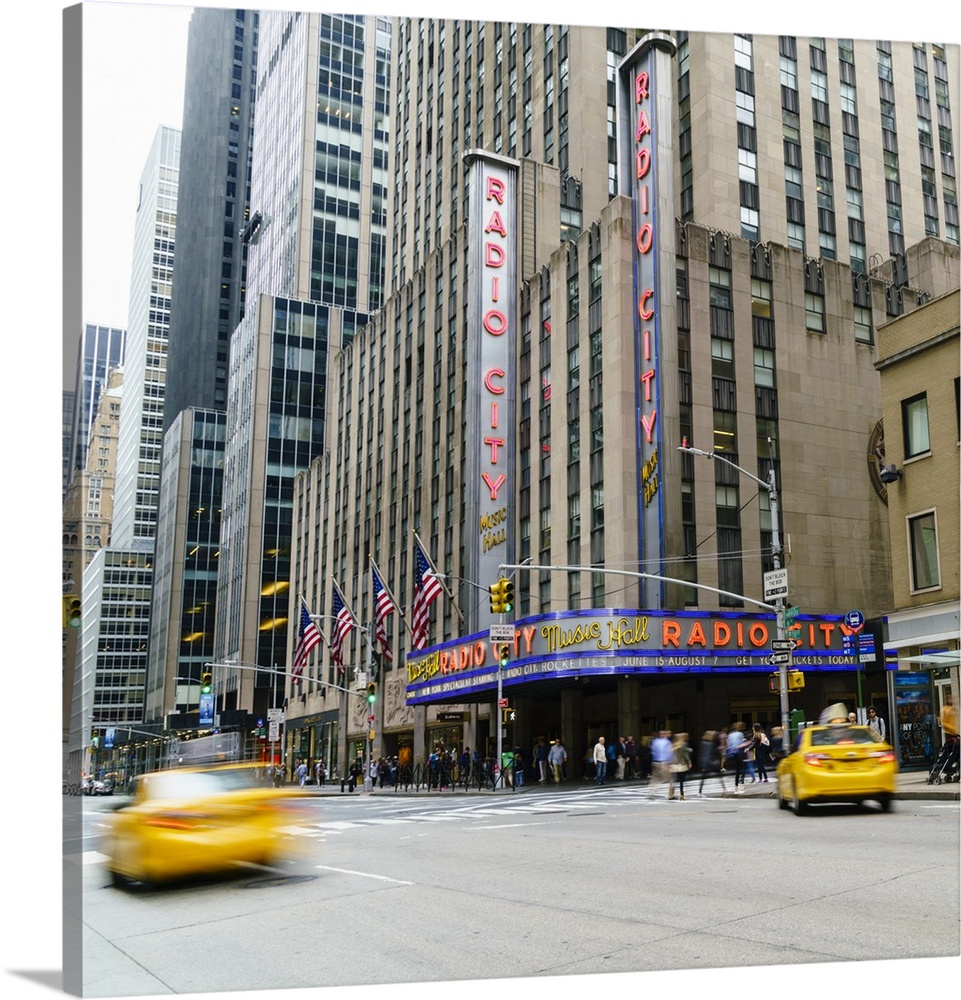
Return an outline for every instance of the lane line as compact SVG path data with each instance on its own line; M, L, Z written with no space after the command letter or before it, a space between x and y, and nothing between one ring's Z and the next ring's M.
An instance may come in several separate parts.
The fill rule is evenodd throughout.
M322 865L313 866L319 870L323 870L373 879L392 883L400 885L413 885L413 882L392 878L387 876L353 870L345 869Z

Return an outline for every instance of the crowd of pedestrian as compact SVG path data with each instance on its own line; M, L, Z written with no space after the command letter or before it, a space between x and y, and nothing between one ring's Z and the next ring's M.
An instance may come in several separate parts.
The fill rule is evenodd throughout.
M714 778L720 779L722 793L727 791L726 778L733 777L734 794L743 794L746 783L767 783L782 752L782 728L773 726L769 733L761 723L755 722L749 727L739 720L726 728L705 730L695 747L688 733L672 733L668 728L640 738L620 736L610 742L601 735L585 754L583 778L599 785L621 780L646 781L650 798L662 794L669 799L684 800L692 785L685 785L693 778L698 779L696 795L703 795L705 781Z

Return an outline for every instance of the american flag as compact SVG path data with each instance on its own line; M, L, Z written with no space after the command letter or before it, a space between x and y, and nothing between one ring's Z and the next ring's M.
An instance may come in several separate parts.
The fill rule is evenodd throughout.
M344 604L339 591L335 585L333 595L332 608L333 616L336 620L333 627L333 640L331 646L332 659L343 670L342 644L344 639L355 626L351 613Z
M426 645L430 623L429 610L430 606L442 592L441 584L420 546L415 541L416 557L416 566L415 591L411 615L411 642L414 649L422 649Z
M321 641L321 636L319 630L312 620L304 599L302 597L298 639L298 643L294 652L292 668L292 677L299 677L307 663L310 653Z
M388 592L380 579L377 568L372 564L372 571L375 605L375 635L381 646L383 654L388 661L392 661L392 655L385 625L386 618L395 611L395 606Z

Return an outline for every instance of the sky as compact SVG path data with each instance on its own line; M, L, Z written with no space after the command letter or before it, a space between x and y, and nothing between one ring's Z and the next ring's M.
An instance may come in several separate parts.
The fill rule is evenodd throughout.
M9 91L5 107L6 154L2 161L5 249L2 269L8 355L0 369L7 428L15 412L22 424L26 391L46 393L42 347L62 339L63 283L75 280L76 262L62 263L62 157L84 157L83 321L126 326L137 185L157 126L181 126L187 5L87 3L82 150L64 148L61 139L61 90L62 2L32 0L14 30L3 37ZM60 644L51 609L59 599L59 536L60 437L59 398L28 412L39 428L41 459L23 450L23 436L10 433L7 470L18 476L18 494L4 506L12 530L4 552L8 586L36 596L34 618L26 614L4 644L5 657L36 670L31 691L5 689L8 804L15 821L2 823L7 901L15 901L15 916L0 937L0 979L5 998L49 998L61 965L60 915L61 825L59 712L41 707L59 704ZM678 8L691 29L844 36L934 39L958 44L959 27L946 28L943 5L875 4L866 16L864 5L821 0L792 5L749 0L733 6L694 0ZM789 1000L809 990L883 981L885 993L932 985L936 968L957 978L957 961L792 967L789 980L774 970L718 970L696 973L538 980L538 990L602 989L633 993L641 989L724 994L758 985ZM567 23L651 23L643 4L602 0L587 7L562 6ZM451 16L451 7L436 0L380 0L368 6L355 0L336 0L327 10ZM487 0L484 9L489 19L557 20L557 5L541 0ZM416 990L363 990L365 998L411 996L424 1000L450 992L426 985ZM331 1000L362 995L360 990L297 990L283 995ZM458 996L466 1000L490 995L491 983L457 985ZM264 992L207 994L217 1000L258 1000ZM315 5L266 1L249 7L290 9ZM476 17L476 2L459 15Z

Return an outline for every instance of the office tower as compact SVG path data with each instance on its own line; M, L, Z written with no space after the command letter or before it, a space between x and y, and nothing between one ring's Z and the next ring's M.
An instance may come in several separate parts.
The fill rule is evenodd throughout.
M204 664L213 658L216 585L219 562L224 446L226 435L226 411L189 407L181 411L165 434L160 487L161 502L155 550L145 717L147 723L165 722L168 730L197 729L201 679Z
M258 12L234 9L195 8L189 24L178 193L178 239L172 291L164 411L164 436L157 524L156 579L148 669L146 721L160 723L169 712L173 728L196 728L202 665L213 657L213 632L220 523L229 339L243 314L246 286L251 152L259 31Z
M164 421L165 431L187 406L225 410L229 337L243 315L246 275L248 209L255 78L257 69L258 19L257 11L196 7L189 23L179 169L177 258L172 283Z
M74 600L81 595L84 572L96 553L110 543L117 443L122 396L123 373L121 368L114 368L105 383L90 421L90 438L86 450L85 468L76 473L67 489L63 510L62 580L64 596L62 701L63 713L63 740L67 749L79 630L71 619L70 609Z
M125 362L124 396L126 403L122 412L118 450L113 532L113 544L119 548L152 549L156 525L172 279L176 236L180 131L163 125L157 130L141 176L134 238Z
M292 482L325 449L328 357L349 342L383 300L390 35L388 21L374 17L269 11L261 14L248 243L248 274L245 314L231 340L220 562L217 596L214 683L223 710L269 706L275 698L288 656Z
M340 752L352 757L372 732L378 752L422 758L432 744L489 746L496 731L492 650L485 633L488 579L470 578L468 553L482 533L489 544L543 569L517 569L510 699L520 721L510 738L525 747L539 734L561 732L580 752L591 725L646 732L680 703L691 732L706 725L704 698L717 703L721 719L749 716L780 725L782 703L766 686L776 601L764 599L772 572L785 568L806 645L802 663L813 693L862 681L840 625L848 609L860 609L879 631L892 602L887 512L865 456L881 412L876 343L877 327L959 284L954 159L958 50L944 45L688 33L647 35L617 29L403 20L395 30L395 210L391 232L392 296L338 358L330 379L330 412L339 415L324 457L295 481L293 591L323 593L332 575L345 582L361 625L372 619L371 553L408 614L414 586L412 533L416 531L453 592L434 603L429 647L414 650L399 616L390 627L394 667L382 672L376 728L354 707L340 712ZM516 200L516 234L482 265L516 250L518 280L496 286L505 300L516 294L515 326L476 325L477 248L510 228L510 216L488 201L475 206L463 156L471 149L507 172L492 188ZM289 741L299 752L327 742L317 719L328 712L325 685L337 677L326 654L290 692ZM479 519L465 520L471 456L482 444L498 451L511 484ZM467 401L510 384L517 421L482 435ZM470 373L472 347L484 334L508 336L513 352L486 385ZM893 697L877 660L863 681L875 698ZM365 636L353 634L346 662L366 668ZM645 538L660 531L662 548L649 552ZM659 579L652 591L637 574Z
M94 324L86 323L80 336L76 362L69 444L71 456L67 482L74 472L85 469L87 448L99 400L111 370L124 363L125 330Z

